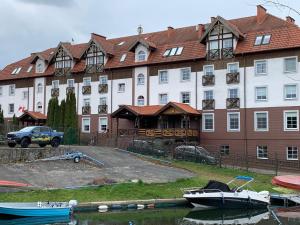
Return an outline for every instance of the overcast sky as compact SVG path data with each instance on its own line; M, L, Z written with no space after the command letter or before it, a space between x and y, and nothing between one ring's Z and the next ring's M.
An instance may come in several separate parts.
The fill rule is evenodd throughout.
M13 62L28 56L30 53L40 51L50 47L56 47L60 41L70 41L74 39L75 43L88 42L90 37L90 33L94 32L110 38L136 34L139 23L144 27L144 32L151 32L166 29L167 25L175 28L209 22L211 16L215 16L219 15L227 19L256 15L256 4L264 2L264 0L165 0L1 0L0 11L0 19L1 23L0 34L0 69ZM279 9L271 5L266 6L270 13L283 17L290 15L296 19L296 23L300 21L300 16L288 10ZM300 10L300 1L290 0L281 0L279 1Z

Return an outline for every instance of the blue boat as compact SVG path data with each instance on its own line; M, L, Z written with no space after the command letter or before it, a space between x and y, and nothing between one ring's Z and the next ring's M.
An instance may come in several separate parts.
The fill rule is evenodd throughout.
M0 224L3 225L37 225L54 224L58 224L56 223L63 224L67 224L71 222L71 220L69 216L59 216L55 217L51 216L52 217L23 217L13 218L7 219L9 218L4 219L0 219Z
M68 216L72 213L72 209L77 203L76 201L72 200L69 203L65 202L48 202L26 203L0 203L0 214L7 215L25 217L37 217L58 216Z

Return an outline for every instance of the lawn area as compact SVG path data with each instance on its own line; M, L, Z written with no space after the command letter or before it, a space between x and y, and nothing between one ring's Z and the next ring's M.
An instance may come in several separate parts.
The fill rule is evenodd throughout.
M175 166L189 170L195 173L195 177L188 179L181 179L174 182L158 184L147 184L142 182L136 183L128 183L99 187L77 189L75 190L51 190L45 191L41 190L37 191L31 191L11 193L0 193L0 202L45 201L68 201L71 199L75 199L82 203L87 202L118 200L152 199L155 198L166 198L183 197L180 188L203 186L208 182L208 180L213 179L226 182L235 176L240 175L246 175L254 177L255 181L251 187L258 191L265 190L273 191L271 182L272 176L243 171L236 169L219 168L214 166L203 165L189 162L176 161L172 163Z

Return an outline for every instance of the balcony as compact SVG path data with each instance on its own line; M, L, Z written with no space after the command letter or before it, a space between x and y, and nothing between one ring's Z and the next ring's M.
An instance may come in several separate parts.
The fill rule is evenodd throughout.
M67 87L66 90L66 94L70 94L75 93L75 87Z
M107 112L108 106L106 105L99 105L98 108L98 113L101 114L107 114Z
M52 88L51 91L51 97L58 97L59 95L59 88Z
M86 65L85 70L85 72L89 74L102 72L104 67L104 64L93 64L89 65Z
M240 74L239 72L235 72L233 73L227 73L226 76L226 83L229 84L236 84L240 83Z
M227 98L226 103L226 105L227 109L235 109L240 108L240 98Z
M213 50L209 50L208 53L207 58L208 56L208 60L216 60L220 59L220 50L218 49L211 49Z
M213 99L204 99L206 100L202 100L202 110L211 110L215 109L215 100Z
M202 84L203 86L207 86L214 85L215 83L215 75L203 75L202 78Z
M90 114L91 108L91 107L87 105L88 106L83 106L82 109L82 115L86 115Z
M98 88L98 92L101 94L109 93L108 92L108 85L106 84L99 84Z
M70 67L68 68L55 68L55 70L54 75L57 76L61 76L70 75L71 73L71 69Z
M91 94L91 86L90 85L88 86L83 86L82 89L82 93L83 95L87 95Z
M199 131L195 129L174 128L173 128L169 128L171 129L119 129L118 131L118 135L121 136L136 136L155 137L198 137L199 133Z
M227 58L232 58L233 56L233 48L223 48L222 51L222 58L226 59Z

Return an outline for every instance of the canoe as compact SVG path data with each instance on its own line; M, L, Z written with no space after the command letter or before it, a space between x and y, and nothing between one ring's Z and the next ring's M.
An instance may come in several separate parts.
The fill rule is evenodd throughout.
M276 176L272 179L272 183L275 185L276 185L290 189L299 190L300 190L300 176L294 175L285 175L283 176Z
M72 206L69 204L65 202L39 202L35 203L0 203L0 214L7 215L16 216L27 217L31 217L58 216L66 216L70 215L72 210Z

